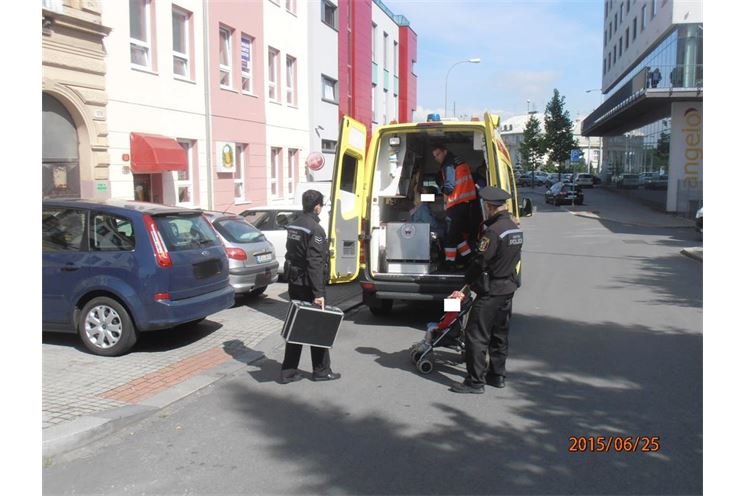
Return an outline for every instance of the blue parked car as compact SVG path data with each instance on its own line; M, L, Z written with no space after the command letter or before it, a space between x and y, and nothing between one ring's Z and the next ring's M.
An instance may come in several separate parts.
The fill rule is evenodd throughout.
M173 327L181 324L200 321L209 315L232 306L234 302L234 291L229 282L228 261L225 249L201 210L122 200L44 200L42 218L43 329L52 331L77 332L88 349L97 355L114 356L126 353L135 344L139 332Z

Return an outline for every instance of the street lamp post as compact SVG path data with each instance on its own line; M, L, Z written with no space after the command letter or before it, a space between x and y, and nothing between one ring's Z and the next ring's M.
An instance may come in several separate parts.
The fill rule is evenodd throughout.
M480 63L480 58L472 58L460 61L453 64L449 69L446 75L445 86L445 108L444 113L447 118L448 98L447 93L448 81L449 75L453 68L458 65L464 63L472 63L476 64Z

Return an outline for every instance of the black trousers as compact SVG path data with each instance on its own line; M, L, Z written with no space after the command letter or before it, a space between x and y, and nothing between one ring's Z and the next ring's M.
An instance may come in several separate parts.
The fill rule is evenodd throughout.
M311 358L314 374L324 375L331 372L329 350L326 348L311 346ZM302 351L302 345L291 343L286 343L284 358L281 369L283 371L296 371L298 367ZM289 284L289 295L290 299L312 302L314 299L311 289L305 286L300 286Z
M479 296L471 309L465 334L467 376L466 381L470 384L476 386L485 384L486 373L505 376L505 367L508 350L508 335L512 309L513 293L505 295L489 295ZM489 363L487 366L487 354L489 358Z

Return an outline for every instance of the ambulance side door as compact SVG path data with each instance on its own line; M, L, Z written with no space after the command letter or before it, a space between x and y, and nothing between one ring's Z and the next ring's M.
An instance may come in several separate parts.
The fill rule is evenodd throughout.
M497 131L499 124L499 116L493 115L485 112L484 121L487 128L488 140L491 140L488 144L489 151L494 154L494 162L489 156L489 185L493 185L503 189L511 194L511 199L508 203L508 207L513 216L519 221L519 210L518 191L515 182L511 159L508 151ZM494 174L492 177L492 162L494 166ZM491 181L493 176L494 182Z
M367 132L365 125L344 115L340 125L340 131L331 187L329 229L330 283L352 282L358 276L360 268L360 243L361 223L364 210L364 189L365 151Z

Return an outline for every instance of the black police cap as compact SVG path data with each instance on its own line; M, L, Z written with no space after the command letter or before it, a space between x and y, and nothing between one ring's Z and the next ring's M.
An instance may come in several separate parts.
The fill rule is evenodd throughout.
M504 202L511 198L511 195L506 191L500 188L492 186L488 186L480 189L479 192L481 199L487 202Z

